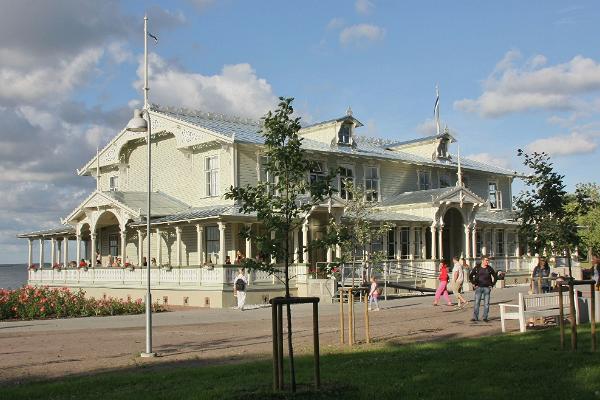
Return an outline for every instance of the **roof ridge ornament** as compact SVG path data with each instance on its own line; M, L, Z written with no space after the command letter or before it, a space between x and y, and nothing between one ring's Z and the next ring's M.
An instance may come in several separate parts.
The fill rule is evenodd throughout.
M349 105L346 111L346 115L351 117L352 115L353 117L353 113L352 110L350 106Z

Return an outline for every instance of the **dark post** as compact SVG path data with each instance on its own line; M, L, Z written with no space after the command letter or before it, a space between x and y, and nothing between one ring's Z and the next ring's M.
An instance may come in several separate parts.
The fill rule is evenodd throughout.
M365 329L366 343L369 344L370 342L370 330L368 306L368 304L367 295L365 291Z
M575 302L576 300L574 294L574 285L573 280L571 277L569 280L569 298L570 306L571 328L571 342L573 352L577 349L577 336L576 317Z
M340 299L339 298L340 304L340 344L344 345L345 341L345 334L344 329L345 331L344 320L344 305L343 307L344 299L344 289L341 285L339 289L340 297L339 295Z
M559 304L559 321L560 335L560 339L561 349L564 350L565 341L564 320L564 312L563 291L562 282L558 282Z
M595 283L590 283L591 289L591 314L590 319L591 327L592 351L595 352L596 350L596 323L595 319L596 315L595 294Z
M278 338L279 338L278 331L278 313L277 311L278 307L274 302L272 305L272 323L273 345L273 390L275 391L279 389L279 369Z
M278 373L279 383L279 387L282 391L284 388L284 375L283 352L283 313L282 304L278 303L277 306L278 314L277 318L278 328L278 341L277 339L278 347L278 367L279 371Z
M317 389L320 387L320 367L319 334L319 330L318 325L319 327L318 316L318 303L314 301L313 306L313 335L314 357L314 367L315 381L315 385Z

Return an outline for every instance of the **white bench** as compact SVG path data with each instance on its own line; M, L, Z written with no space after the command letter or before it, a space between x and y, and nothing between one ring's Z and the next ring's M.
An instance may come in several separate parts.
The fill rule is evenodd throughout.
M503 303L499 304L501 317L501 324L502 332L506 332L505 320L519 320L520 332L526 332L526 318L559 316L559 296L558 292L535 294L527 294L519 293L518 304L511 304ZM563 309L564 315L569 315L570 311L569 306L569 292L563 292ZM578 300L575 293L576 322L579 320L579 307Z

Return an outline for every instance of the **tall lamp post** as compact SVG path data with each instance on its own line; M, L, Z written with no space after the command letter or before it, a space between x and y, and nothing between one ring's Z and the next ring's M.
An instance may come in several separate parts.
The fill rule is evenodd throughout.
M141 353L141 357L153 357L157 355L152 350L152 311L151 282L151 265L150 261L151 242L150 237L151 229L150 227L151 207L151 124L149 111L148 94L149 89L148 84L148 63L147 40L148 37L147 24L148 19L146 15L144 18L144 106L143 110L135 109L133 118L128 123L126 130L134 132L147 132L147 137L146 141L147 145L147 204L146 216L147 230L147 253L146 264L147 276L146 311L146 348L145 352ZM144 113L146 117L144 120Z

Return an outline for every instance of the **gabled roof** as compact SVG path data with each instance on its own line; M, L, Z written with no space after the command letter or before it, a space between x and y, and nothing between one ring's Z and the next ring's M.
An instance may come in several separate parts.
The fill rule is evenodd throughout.
M442 133L438 135L433 135L420 138L412 139L413 140L395 142L385 145L386 148L395 148L404 147L416 144L423 143L428 143L436 141L441 138L445 137L449 138L451 142L456 141L454 137L448 133Z
M312 128L318 126L330 124L334 122L338 122L349 121L354 123L356 127L360 127L364 125L358 120L351 115L344 115L344 116L320 122L309 124L302 127L302 129L307 129Z
M20 238L34 238L48 236L75 235L75 229L71 226L66 225L64 226L58 227L46 230L44 230L27 233L18 234L17 237Z

